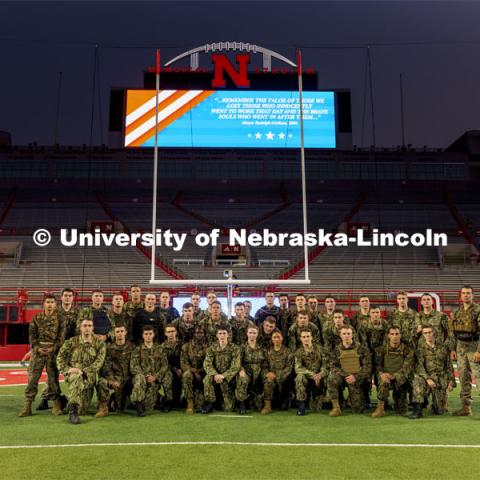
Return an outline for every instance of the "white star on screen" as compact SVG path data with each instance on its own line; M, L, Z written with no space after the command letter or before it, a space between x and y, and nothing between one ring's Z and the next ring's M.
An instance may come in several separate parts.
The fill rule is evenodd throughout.
M278 134L278 138L280 139L284 139L285 138L285 134L282 132Z
M266 135L267 140L272 140L274 139L274 135L273 133L269 131Z
M262 138L262 134L258 132L255 134L255 138L257 139L261 139Z

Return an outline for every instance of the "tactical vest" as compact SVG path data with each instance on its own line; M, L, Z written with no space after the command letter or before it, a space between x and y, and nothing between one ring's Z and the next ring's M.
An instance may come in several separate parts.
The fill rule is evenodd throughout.
M340 364L342 369L349 374L357 374L360 370L361 366L360 365L360 356L358 355L357 348L353 348L355 349L341 350L340 355Z
M392 351L388 349L384 357L384 372L388 373L393 374L397 372L402 368L404 360L402 350L396 350Z
M458 310L456 311L452 320L452 328L455 333L465 333L474 334L478 332L479 326L476 317L476 312L475 308L470 308L464 311L463 306Z

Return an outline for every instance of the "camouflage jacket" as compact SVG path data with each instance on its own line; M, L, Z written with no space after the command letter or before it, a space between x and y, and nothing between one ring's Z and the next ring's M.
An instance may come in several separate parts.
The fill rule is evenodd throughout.
M120 382L124 382L130 377L130 366L131 356L135 346L132 342L126 341L124 345L119 345L114 342L109 344L106 348L106 355L104 364L100 372L101 376L110 380L115 380Z
M58 316L55 310L52 314L47 316L44 312L37 313L33 318L29 326L29 342L33 350L41 346L41 344L45 344L45 346L52 346L55 354L57 353L61 346L64 338L64 324Z
M396 327L400 328L401 336L402 341L412 346L414 345L416 336L415 324L416 320L416 313L413 309L409 308L404 312L402 312L397 309L395 309L389 313L387 320L388 327L396 326Z
M453 350L453 336L448 326L448 320L447 315L441 312L434 310L429 314L425 314L423 311L417 314L415 324L415 333L418 326L426 325L430 325L433 329L435 336L436 341L440 341L443 343L445 343L450 350ZM417 333L418 338L421 338L421 333Z
M240 356L241 368L244 369L247 374L253 378L257 378L261 375L265 373L266 365L265 357L265 353L263 348L257 345L253 349L247 342L240 347Z
M93 334L90 341L84 341L81 336L76 336L69 339L64 343L59 352L57 358L57 366L64 376L70 368L78 368L86 374L90 376L95 376L103 366L106 354L106 346L104 342Z
M179 317L173 321L172 325L176 327L178 334L177 336L181 343L184 344L190 342L193 338L194 331L198 323L195 319L190 323L186 323L183 317Z
M79 312L78 308L72 306L69 311L63 309L61 304L56 311L58 317L61 321L63 325L64 329L64 341L77 335L77 321Z
M326 378L328 374L327 363L322 350L320 346L314 344L312 351L308 351L302 346L295 351L295 374L302 374L307 376L307 378L312 378L314 374L321 373L322 378Z
M397 355L401 357L403 362L401 368L394 373L391 374L394 378L398 385L404 384L408 379L412 372L415 358L414 351L408 344L401 342L399 347L395 348L385 344L377 348L375 358L377 375L385 373L385 359L390 355Z
M255 325L254 323L247 319L243 322L238 322L235 317L232 320L232 342L240 346L247 342L247 332L248 328Z
M144 302L142 301L139 303L135 304L130 300L125 303L123 307L124 312L129 316L132 321L134 319L138 311L144 309Z
M276 351L273 347L269 349L265 352L266 368L266 373L271 372L275 373L279 382L283 382L289 377L292 372L294 363L294 356L288 348L282 345L279 351Z
M296 323L291 326L288 331L288 338L287 343L288 347L291 351L295 351L302 345L300 339L301 330L306 329L310 331L312 335L313 345L320 345L321 341L320 332L317 326L313 323L309 322L308 326L304 327L299 327Z
M375 353L376 349L382 345L386 339L388 326L386 322L382 320L379 324L374 324L370 319L360 327L358 333L359 338L369 349L371 353Z
M227 381L231 381L238 373L241 367L240 352L239 347L233 344L229 343L227 345L224 349L221 349L219 343L217 342L207 349L206 355L204 363L204 368L207 375L212 376L218 374L222 374Z
M352 315L349 321L352 326L358 331L360 328L368 323L370 319L370 314L362 314L360 310Z
M170 344L166 341L161 344L162 349L165 351L170 368L175 369L180 369L181 344L178 339L175 344Z
M417 350L417 359L416 374L425 380L430 379L434 380L441 378L446 378L452 385L454 388L456 385L453 367L450 357L450 351L446 344L437 341L433 347L429 345L424 341L419 344Z
M203 364L205 359L206 353L208 346L205 344L197 345L191 341L182 346L180 360L180 365L183 372L195 370L204 371Z
M167 354L165 350L158 344L154 343L151 347L147 347L144 343L135 348L131 356L130 369L132 375L152 375L158 379L162 379L169 369Z
M231 326L229 322L220 320L220 321L216 323L208 316L201 324L205 330L207 339L207 343L210 345L214 344L217 340L216 336L217 330L217 325L222 325L226 326L228 333L228 338L231 342L232 334L232 330Z

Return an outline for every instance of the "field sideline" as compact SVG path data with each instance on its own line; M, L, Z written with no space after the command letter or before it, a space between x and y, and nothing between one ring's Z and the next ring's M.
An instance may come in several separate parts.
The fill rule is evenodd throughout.
M23 402L23 387L0 387L0 471L5 479L59 478L64 479L120 478L205 479L223 478L234 479L319 479L397 479L416 476L425 479L477 479L480 471L480 415L478 404L474 406L474 417L462 418L428 416L416 422L391 414L382 419L373 419L368 415L354 415L347 413L336 419L328 417L328 412L311 413L302 418L296 417L294 411L275 413L266 417L256 413L243 417L233 414L186 417L183 412L162 413L156 412L141 420L131 413L99 419L89 416L82 417L84 424L77 426L68 424L66 416L54 417L48 412L37 412L30 418L20 418L16 416ZM450 398L450 409L459 406L457 389Z

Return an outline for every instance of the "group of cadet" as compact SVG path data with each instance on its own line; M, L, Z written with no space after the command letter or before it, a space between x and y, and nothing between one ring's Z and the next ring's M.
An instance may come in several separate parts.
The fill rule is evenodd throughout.
M45 367L48 378L38 409L48 409L48 401L53 401L52 414L61 415L67 408L71 424L81 423L79 415L85 414L95 391L98 403L97 417L107 416L110 411L122 412L131 405L141 418L156 408L167 412L174 408L185 408L188 415L198 411L207 414L218 408L245 414L248 408L268 414L274 409L288 409L295 404L297 415L304 416L307 410L317 411L328 405L332 417L339 416L345 407L359 414L372 407L370 397L373 383L377 391L377 405L371 417L383 417L388 407L406 415L409 401L412 405L411 420L422 417L425 406L430 405L433 414L443 415L448 409L448 394L456 385L452 361L457 361L462 407L452 415L471 416L472 374L480 380L480 305L474 303L472 287L461 287L459 307L449 316L435 309L432 294L426 293L421 296L420 312L409 308L407 292L397 292L395 309L385 314L365 296L359 296L359 310L348 318L337 306L334 296L326 295L322 309L316 297L298 294L290 307L288 295L279 295L277 307L275 293L265 293L265 304L252 318L248 301L235 303L233 318L227 318L213 290L207 293L207 309L200 309L200 294L194 293L179 313L170 303L169 292L162 292L158 298L153 292L142 296L139 285L132 285L130 299L125 303L122 294L113 294L111 308L105 308L103 291L92 291L92 305L79 310L74 304L74 291L68 288L62 291L59 306L54 295L45 295L42 312L36 314L29 326L31 354L24 406L19 416L30 416L40 377ZM68 390L68 399L60 393L59 373L63 374Z

